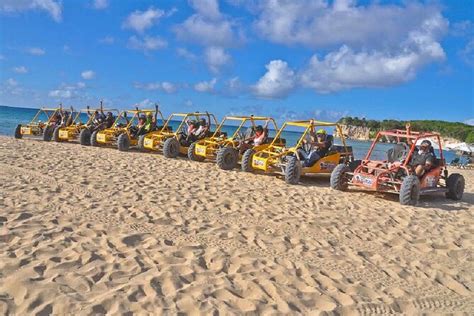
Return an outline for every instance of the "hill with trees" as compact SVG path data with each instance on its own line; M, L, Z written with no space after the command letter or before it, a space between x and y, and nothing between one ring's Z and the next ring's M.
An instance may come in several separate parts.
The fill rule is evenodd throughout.
M338 123L349 126L365 127L370 129L370 133L371 137L375 137L377 131L381 130L400 129L405 129L405 124L410 123L412 130L426 132L438 132L444 137L450 137L466 143L474 143L474 127L460 122L451 122L436 120L418 120L410 121L388 120L382 120L382 121L348 116L340 119Z

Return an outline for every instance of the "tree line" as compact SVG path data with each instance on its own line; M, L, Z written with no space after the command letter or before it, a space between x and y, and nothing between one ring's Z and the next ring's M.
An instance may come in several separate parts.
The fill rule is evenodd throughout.
M474 127L460 122L451 122L436 120L420 120L410 121L388 120L381 120L383 121L348 116L342 118L337 122L341 124L362 127L366 127L370 129L370 136L375 137L377 131L381 130L400 129L405 129L406 124L410 122L412 130L424 132L437 132L446 137L451 137L467 143L474 143Z

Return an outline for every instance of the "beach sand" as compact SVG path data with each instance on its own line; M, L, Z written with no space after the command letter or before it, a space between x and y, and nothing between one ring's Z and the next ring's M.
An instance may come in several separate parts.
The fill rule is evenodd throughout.
M327 178L310 179L297 186L290 186L274 176L220 170L212 163L191 162L186 159L166 159L160 155L134 152L121 153L114 149L85 147L70 143L62 144L0 137L0 314L30 315L59 314L175 314L179 312L194 314L222 313L303 314L327 312L362 314L474 313L473 281L474 261L473 251L474 171L461 171L467 182L465 196L461 202L447 200L443 196L423 197L418 207L401 207L396 196L355 192L339 192L329 189Z

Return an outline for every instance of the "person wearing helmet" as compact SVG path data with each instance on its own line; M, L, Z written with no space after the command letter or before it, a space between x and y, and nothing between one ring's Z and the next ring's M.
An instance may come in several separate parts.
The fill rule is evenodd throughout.
M296 151L303 162L303 167L312 167L316 162L328 154L329 149L332 145L333 140L333 136L327 134L326 130L320 128L317 132L310 131L309 135L309 139L304 139L303 142L304 146Z
M411 158L410 165L418 177L422 177L426 171L428 171L432 168L435 161L435 157L431 142L428 140L423 140L419 146L418 151L414 151Z

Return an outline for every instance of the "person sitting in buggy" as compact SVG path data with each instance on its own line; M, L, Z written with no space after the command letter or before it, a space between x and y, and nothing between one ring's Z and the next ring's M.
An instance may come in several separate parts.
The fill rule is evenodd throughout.
M309 139L303 139L303 146L296 151L299 157L303 162L303 167L312 167L317 161L326 156L329 150L333 143L333 136L327 134L326 130L320 128L315 134L312 130L309 134Z
M419 146L418 151L414 151L409 164L417 176L421 178L422 176L434 166L436 159L432 145L429 140L423 140Z
M252 147L261 145L265 143L267 141L268 137L268 130L267 128L268 124L268 120L264 127L261 125L256 126L254 130L252 126L245 137L245 139L241 142L240 146L239 151L241 155L248 149L252 148Z

